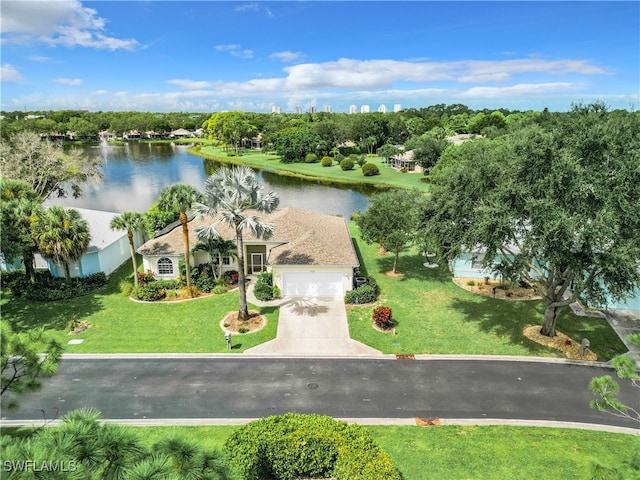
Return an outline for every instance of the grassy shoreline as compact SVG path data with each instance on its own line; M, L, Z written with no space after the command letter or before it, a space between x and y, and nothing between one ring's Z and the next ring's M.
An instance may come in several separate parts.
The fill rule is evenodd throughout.
M381 157L369 157L368 161L375 163L380 169L380 175L368 177L364 176L357 167L350 171L344 171L336 164L330 167L322 167L320 163L309 164L303 163L293 163L289 164L281 163L279 156L245 149L240 157L229 156L217 147L197 145L189 149L189 153L213 161L228 165L245 165L267 171L278 175L301 178L314 181L318 181L327 185L336 185L364 187L375 189L388 189L392 188L413 189L423 192L429 192L429 184L421 181L423 175L416 173L402 173L390 167L385 166Z

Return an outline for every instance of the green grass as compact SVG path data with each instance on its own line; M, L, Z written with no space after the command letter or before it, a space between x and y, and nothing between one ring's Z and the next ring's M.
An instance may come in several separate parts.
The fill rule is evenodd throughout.
M324 167L319 163L310 164L302 163L294 163L288 164L280 162L280 157L274 154L269 154L253 150L243 150L243 155L239 157L231 157L217 147L209 146L191 148L191 153L223 163L242 164L261 169L280 175L300 177L323 181L329 184L368 185L373 187L415 189L425 192L429 192L429 184L419 181L424 176L420 173L402 173L384 164L384 160L379 157L368 157L367 161L372 162L379 167L380 175L365 177L358 166L349 171L343 171L336 162L332 167Z
M398 269L404 277L391 277L384 274L392 269L393 256L379 256L377 244L368 245L359 238L357 227L352 221L349 226L361 263L361 273L373 276L382 290L378 303L391 307L397 326L397 334L379 332L371 327L372 306L347 307L351 337L386 353L419 354L482 354L547 356L564 357L561 352L538 344L526 338L522 333L525 327L542 324L544 309L542 301L516 301L487 298L468 292L455 284L446 266L435 269L424 268L425 258L415 249L409 249L400 256ZM592 349L603 362L617 354L624 353L627 349L605 319L575 316L567 307L558 320L557 329L578 341L585 337L590 339Z
M586 479L590 478L591 463L595 462L610 467L621 467L640 447L640 438L631 435L582 430L528 427L488 426L450 426L428 427L406 426L367 426L373 437L391 457L402 473L405 480L463 480L468 479L497 480L551 480ZM199 427L130 427L139 429L141 439L148 448L167 435L176 434L207 448L221 449L227 438L239 427L235 426L203 426ZM3 434L14 436L24 435L25 429L3 429Z
M80 345L66 345L66 353L176 353L187 352L198 353L227 352L225 339L219 323L226 314L238 309L238 293L234 292L175 303L138 303L121 294L118 289L119 282L124 278L131 277L132 271L130 263L125 263L111 278L108 286L97 293L69 300L53 302L35 302L16 298L4 293L0 304L2 309L2 320L18 331L42 326L65 345L70 338L85 339ZM249 305L250 309L257 310L267 318L267 326L256 333L232 336L233 352L239 352L274 338L277 330L278 309L271 307L265 308ZM91 323L91 328L73 337L67 335L67 324L72 315Z

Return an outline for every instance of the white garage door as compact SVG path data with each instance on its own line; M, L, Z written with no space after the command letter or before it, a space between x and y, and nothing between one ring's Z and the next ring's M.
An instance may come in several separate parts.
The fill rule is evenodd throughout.
M297 297L301 296L312 297L340 297L344 296L342 276L342 272L283 272L283 286L282 293L283 297Z

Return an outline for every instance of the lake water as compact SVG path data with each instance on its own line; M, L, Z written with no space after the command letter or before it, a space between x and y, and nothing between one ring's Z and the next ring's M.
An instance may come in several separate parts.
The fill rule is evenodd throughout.
M104 177L98 184L83 185L82 194L77 200L71 197L47 201L66 206L117 212L128 210L144 212L155 202L163 188L174 183L186 183L202 191L205 179L220 165L189 153L186 145L132 143L125 145L106 145L90 147L73 147L84 149L87 155L102 160ZM266 171L258 171L258 177L266 192L273 191L279 195L281 207L294 207L349 218L351 213L366 210L369 204L369 196L366 190L328 186L318 182L289 177L282 177Z

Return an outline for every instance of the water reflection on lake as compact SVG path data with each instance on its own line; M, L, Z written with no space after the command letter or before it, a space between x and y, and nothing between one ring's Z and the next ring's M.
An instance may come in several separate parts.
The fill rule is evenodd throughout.
M157 144L133 143L125 145L106 145L94 147L82 147L90 157L98 157L103 163L104 179L97 184L83 186L83 192L80 198L53 199L46 203L56 203L71 207L77 207L116 212L127 210L142 212L146 211L152 203L156 201L162 188L173 183L187 183L201 190L207 175L219 165L215 163L187 153L189 146L172 144ZM352 212L365 211L369 204L369 198L366 191L334 187L293 177L284 177L261 171L258 176L266 191L274 191L280 196L280 206L285 207L289 206L324 213L343 216L348 219Z

